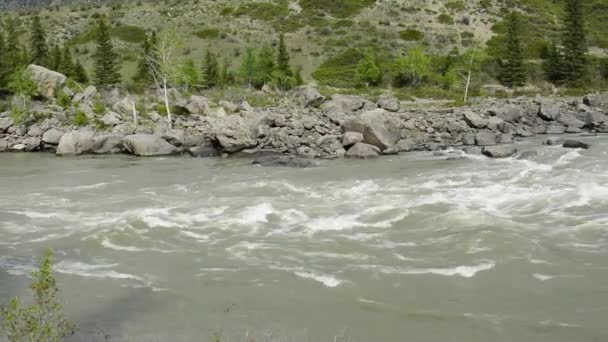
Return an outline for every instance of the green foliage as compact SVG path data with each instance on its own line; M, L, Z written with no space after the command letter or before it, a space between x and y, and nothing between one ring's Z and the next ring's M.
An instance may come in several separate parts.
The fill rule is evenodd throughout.
M18 298L13 298L8 304L0 308L0 314L6 336L10 342L36 341L59 342L73 331L73 325L64 318L63 308L59 299L59 291L52 273L52 252L49 250L41 261L38 271L32 273L33 281L30 286L33 296L33 304L27 308Z
M276 65L277 70L287 76L291 76L292 73L290 63L290 58L287 47L285 43L285 39L284 34L280 34L279 44L277 56L277 67Z
M102 115L106 113L106 108L104 103L100 101L95 101L93 104L93 112L98 115Z
M89 120L85 113L81 111L77 111L73 119L73 124L77 126L84 126L88 125L89 121Z
M204 87L209 89L214 87L218 84L219 68L217 56L208 49L204 61L202 71L202 75L203 83Z
M97 39L96 50L94 56L95 80L95 84L99 86L106 86L120 83L120 78L118 61L118 57L114 50L113 44L112 44L109 32L105 19L101 18L98 22L98 29L99 33Z
M37 95L37 87L31 76L30 72L24 68L19 70L14 73L12 78L7 87L16 94L24 98L24 99L28 99L33 96Z
M511 87L518 86L522 86L526 83L527 77L527 72L524 60L524 54L521 39L521 27L519 15L514 11L507 16L507 31L506 44L503 49L499 63L501 69L499 77L500 81L504 84Z
M48 58L48 50L46 34L44 30L40 21L40 19L36 14L32 19L30 30L30 48L31 62L38 65L47 66L49 61Z
M255 88L262 88L266 84L272 82L273 72L275 69L274 54L273 50L270 46L266 46L259 49L256 54L254 68L252 83Z
M425 38L425 37L424 33L418 30L412 28L408 28L410 29L403 30L399 32L400 37L402 40L409 41L419 41Z
M152 43L152 39L147 36L141 46L140 52L138 56L137 62L136 73L133 78L133 81L138 85L142 85L146 86L152 84L153 79L148 61L146 59L150 54L153 48Z
M276 4L269 2L252 2L241 6L234 10L232 14L235 16L240 16L245 15L251 18L266 21L271 21L278 17L285 17L289 15L289 11L288 7L286 3Z
M363 58L363 53L357 49L349 49L323 62L313 74L313 78L322 84L342 88L351 88L357 86L357 83L353 76L356 72L357 66Z
M459 1L461 0L455 1L453 0L446 3L445 7L450 10L453 11L464 11L466 8L464 1Z
M51 50L49 58L47 65L48 68L52 70L58 71L62 61L62 52L59 46L58 45L54 45Z
M145 30L140 27L131 25L120 25L122 26L117 26L111 29L111 36L126 42L140 44L145 40L147 35Z
M263 108L272 106L275 102L275 99L269 95L263 94L258 94L254 95L251 95L246 97L246 101L252 106L258 108Z
M567 81L572 82L577 82L583 80L586 75L587 59L586 55L587 51L585 26L584 22L583 5L582 0L566 0L565 5L566 14L565 18L563 47L564 46L563 58L564 76Z
M431 66L432 61L431 57L427 55L422 47L414 47L416 48L409 49L406 56L398 58L395 63L395 73L394 84L399 87L408 86L418 86L424 82L430 75L432 71Z
M383 74L375 51L373 48L367 48L364 53L364 57L357 65L355 75L355 79L359 82L367 87L371 86L375 86L379 85L382 81Z
M230 61L228 58L224 58L220 66L218 78L218 86L222 88L235 84L236 80L236 78L235 74L231 71L231 66Z
M374 4L377 0L334 0L330 1L324 0L301 0L300 4L304 10L311 12L319 11L323 11L337 18L347 18L358 14L361 10Z
M59 91L56 97L57 103L60 106L64 108L68 108L71 104L71 98L63 91Z
M61 52L61 60L58 66L57 70L61 73L73 79L76 75L75 65L72 56L71 52L68 46L66 45Z
M211 28L207 27L209 28L205 28L198 30L194 33L198 38L205 39L215 39L219 38L220 34L220 33L219 29L215 28Z
M187 59L182 63L178 65L177 77L176 78L177 84L183 88L187 92L200 84L200 75L192 59Z
M244 56L241 62L240 71L240 75L241 77L249 87L251 87L255 76L256 58L256 51L252 48L247 48Z
M87 75L86 71L83 66L80 62L81 61L77 60L74 69L74 80L82 84L87 84L89 81L88 75Z
M443 13L439 15L438 18L439 23L443 24L450 25L454 24L454 20L453 17L448 14Z

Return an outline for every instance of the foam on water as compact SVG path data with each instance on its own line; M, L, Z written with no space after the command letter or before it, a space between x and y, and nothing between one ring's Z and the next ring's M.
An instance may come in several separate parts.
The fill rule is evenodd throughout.
M458 276L466 278L474 277L478 272L487 271L494 268L496 264L490 260L474 266L464 266L464 265L448 268L400 268L380 266L375 265L361 266L361 268L366 269L375 270L387 274L417 275L431 274L445 276Z
M297 271L293 273L301 278L314 280L322 284L327 287L332 288L336 287L343 283L343 281L331 275L328 275L315 272L305 271Z
M54 270L61 273L90 278L106 278L124 280L130 280L143 281L143 279L135 275L118 272L112 269L118 266L118 264L89 264L79 261L63 260L54 265Z

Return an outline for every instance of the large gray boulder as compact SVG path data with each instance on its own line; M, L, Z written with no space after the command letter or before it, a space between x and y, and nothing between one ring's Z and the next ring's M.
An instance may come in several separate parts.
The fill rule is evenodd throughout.
M68 78L64 75L59 73L37 65L32 64L27 67L27 70L31 76L32 79L36 84L39 95L45 98L50 99L54 97L64 86Z
M117 113L121 115L127 116L131 116L133 111L133 107L134 103L132 99L127 96L126 96L112 104L112 110Z
M194 95L192 95L187 102L185 109L191 114L195 114L206 115L209 111L210 107L209 105L209 101L206 97Z
M331 100L324 103L320 108L327 113L337 113L350 114L355 112L364 107L364 99L358 96L354 95L347 95L335 94Z
M563 124L568 127L571 127L580 128L584 127L586 123L578 117L575 113L569 112L563 112L558 115L557 120L559 122Z
M355 159L369 159L378 158L381 152L379 148L375 146L363 143L357 143L346 152L345 157Z
M560 114L562 106L562 103L555 101L544 101L540 106L538 115L544 120L551 121L557 120Z
M177 147L181 146L185 144L185 132L181 129L168 129L163 132L162 137L164 140Z
M88 153L90 153L92 150L94 142L95 133L91 131L72 131L64 134L61 138L57 147L56 154L60 156L73 156Z
M391 95L385 94L380 97L377 104L379 108L381 108L391 112L398 112L400 109L401 105L399 99L396 97Z
M97 90L95 86L91 85L87 87L86 87L82 93L78 93L73 97L72 102L77 103L85 101L91 101L96 94L97 94Z
M5 118L0 118L0 133L6 132L14 123L13 119L9 117L3 117Z
M591 94L584 97L583 100L584 104L585 104L591 107L603 109L608 112L608 92L604 93L598 94Z
M220 155L221 154L216 148L214 144L210 141L205 141L200 144L200 145L193 147L189 149L190 154L194 157L201 158L215 157Z
M475 139L475 141L476 145L481 146L489 146L496 145L496 133L493 132L489 130L481 130L476 134Z
M53 145L58 145L62 137L65 133L63 130L55 128L51 128L44 133L42 137L42 141L44 144Z
M118 114L114 112L108 112L101 118L101 122L106 126L111 127L117 126L123 122L121 116Z
M489 113L498 117L509 123L515 123L520 121L525 114L524 108L518 105L514 104L508 104L503 106L497 107L490 110L489 109Z
M343 125L344 132L357 132L362 134L364 138L363 142L377 147L382 151L394 146L401 136L397 131L397 126L388 116L386 111L382 109L377 109L365 112L356 117L347 120Z
M214 133L215 139L218 145L223 152L231 153L235 153L246 149L255 147L257 143L256 139L257 135L257 127L264 121L265 117L259 116L244 117L237 115L230 115L223 118L213 118L210 120L211 130Z
M319 107L325 101L325 97L314 87L309 85L305 85L296 88L293 92L293 97L295 102L299 105L303 107Z
M151 134L135 134L133 135L129 135L123 138L123 145L128 152L137 156L141 156L145 157L152 156L156 156L171 155L176 153L176 147L159 137Z
M111 133L95 137L92 149L92 153L97 154L114 154L121 153L124 149L123 140L124 134Z
M465 121L470 127L480 129L485 128L488 124L488 120L484 118L480 115L474 112L470 111L466 111L463 115Z
M345 132L343 136L342 144L347 147L355 144L364 141L364 137L362 133L356 132Z
M483 148L482 153L487 156L491 158L506 158L514 156L517 152L517 150L515 147L508 145L503 145L499 146L487 146Z

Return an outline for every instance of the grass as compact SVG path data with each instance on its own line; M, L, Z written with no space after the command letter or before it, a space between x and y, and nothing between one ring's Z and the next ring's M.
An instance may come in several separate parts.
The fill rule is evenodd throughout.
M194 33L196 37L200 38L201 39L216 39L220 37L220 33L219 29L215 28L207 27L209 28L205 28L198 30Z
M325 61L313 74L313 78L323 84L335 87L346 88L356 87L357 83L353 76L358 63L363 57L363 53L357 49L351 48Z
M399 32L399 35L402 40L407 41L418 41L423 40L425 36L424 33L418 30L412 28L408 28L410 29L403 30Z
M377 0L304 0L300 0L300 5L305 11L312 12L317 12L321 11L337 18L347 18L358 14L361 10L374 4Z

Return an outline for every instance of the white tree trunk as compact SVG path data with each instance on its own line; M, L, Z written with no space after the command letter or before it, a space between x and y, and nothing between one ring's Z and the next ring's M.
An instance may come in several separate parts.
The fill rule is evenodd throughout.
M165 105L167 113L167 117L169 128L172 128L172 119L170 107L169 102L168 92L166 79L165 81L164 79L163 83L164 97Z
M462 100L466 103L468 99L468 95L470 84L471 79L471 75L472 73L470 69L467 76L466 86L465 87L464 100Z
M137 113L135 101L132 98L131 103L132 101L132 105L133 121L135 126L137 127L138 125L138 113Z

